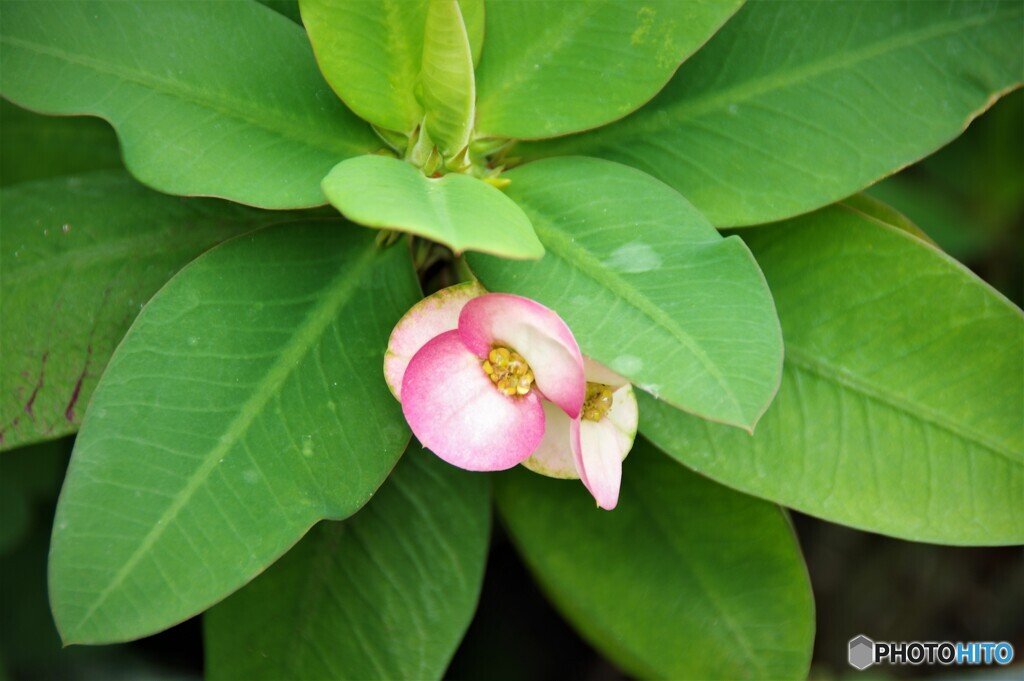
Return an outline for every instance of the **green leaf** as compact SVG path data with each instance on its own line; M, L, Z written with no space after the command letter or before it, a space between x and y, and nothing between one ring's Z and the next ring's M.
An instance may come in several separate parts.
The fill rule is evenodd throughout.
M0 448L6 449L75 432L81 421L84 409L109 358L144 303L182 266L210 247L227 238L288 217L208 199L183 199L160 194L142 187L123 172L109 171L16 185L0 191L0 236L5 247L0 252L0 340L4 355L0 376Z
M1024 4L1014 0L996 2L916 0L897 2L864 2L860 0L775 2L750 1L697 56L686 63L656 100L628 119L592 133L518 150L527 158L580 153L620 161L648 172L679 190L717 226L749 225L794 216L841 199L950 142L1001 93L1021 82L1024 67L1020 38L1024 23Z
M342 162L323 180L323 190L332 204L349 219L370 227L401 230L447 245L457 253L467 250L478 250L510 258L539 258L545 252L524 212L501 191L481 180L454 172L438 178L427 178L411 164L384 156L364 156Z
M641 431L656 444L688 466L723 483L834 522L918 541L980 545L1017 544L1024 539L1024 314L945 254L904 232L843 207L832 207L796 220L744 233L773 290L786 340L786 363L782 387L753 438L700 420L641 396Z
M622 165L594 159L566 158L528 164L509 172L509 195L528 215L548 254L537 263L516 263L485 257L470 257L470 264L487 289L516 293L533 298L556 310L572 329L584 353L595 358L632 380L640 387L689 412L751 429L777 390L782 360L782 340L770 293L753 257L738 237L724 239L682 196L645 174Z
M848 197L841 202L841 206L862 214L867 218L873 219L906 232L939 249L939 247L921 228L901 213L890 206L867 194L862 193Z
M468 146L474 118L475 90L473 59L467 33L458 4L455 0L432 0L428 5L421 72L419 77L420 99L425 111L424 128L437 147L445 161L451 161Z
M0 100L0 187L22 182L90 171L123 168L115 134L107 122L91 117L60 117L39 115L16 106L4 100Z
M474 613L481 588L490 530L490 496L487 476L457 470L441 461L414 442L380 491L357 515L341 523L325 521L314 528L302 542L253 583L211 610L204 618L207 675L211 679L414 679L441 678Z
M372 236L332 220L268 228L224 243L191 263L149 302L114 355L95 392L79 434L56 515L49 572L51 604L65 643L113 642L148 635L198 613L243 585L276 559L321 518L343 519L362 506L386 477L410 437L382 375L383 356L391 327L419 296L406 248L377 249Z
M308 207L325 203L318 182L339 160L380 148L379 140L334 97L320 75L301 27L269 9L251 2L158 1L135 3L88 0L5 2L0 28L0 92L20 105L48 113L99 115L113 123L123 144L125 165L140 181L168 193L215 196L268 208Z
M519 469L497 477L496 492L499 511L522 556L556 606L583 636L629 674L645 678L702 679L805 678L814 636L814 606L808 578L789 520L779 507L726 489L671 462L640 439L624 465L620 505L613 512L598 511L581 484L542 477Z
M424 110L416 95L416 87L422 69L424 53L424 35L427 19L429 0L389 0L380 3L356 2L349 0L299 0L303 19L323 74L334 90L354 112L380 128L411 134L422 122ZM475 63L483 46L484 12L482 0L462 0L461 5Z
M481 135L520 138L539 138L561 135L607 124L641 107L663 87L684 59L697 50L740 6L744 0L647 0L641 4L630 0L610 0L567 3L553 1L487 0L485 53L478 70L477 129Z

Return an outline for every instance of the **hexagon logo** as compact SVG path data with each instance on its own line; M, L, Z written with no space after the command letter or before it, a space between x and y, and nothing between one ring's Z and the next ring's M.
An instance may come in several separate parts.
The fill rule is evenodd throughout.
M863 670L870 666L874 663L874 642L870 639L863 635L859 635L849 641L849 655L848 660L850 665L858 670Z

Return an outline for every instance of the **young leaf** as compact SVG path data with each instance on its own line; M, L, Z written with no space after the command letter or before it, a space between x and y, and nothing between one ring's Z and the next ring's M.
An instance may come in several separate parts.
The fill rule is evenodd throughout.
M814 606L808 578L789 520L779 507L732 491L674 464L640 439L624 465L620 503L613 512L598 511L583 487L517 470L498 476L495 490L500 514L521 554L553 602L582 635L629 674L645 678L713 679L802 678L807 674L814 634Z
M620 161L646 171L679 190L717 226L757 224L803 213L843 198L948 143L1003 92L1019 83L1024 75L1024 52L1019 48L1024 5L1016 0L983 3L972 0L869 2L842 0L825 4L812 0L776 2L762 0L749 2L699 54L684 65L661 94L641 111L614 125L584 135L517 150L528 158L568 154L585 154ZM485 80L481 72L479 89L484 93Z
M427 13L421 73L419 77L420 99L425 111L424 127L445 160L450 161L467 147L473 127L475 98L476 100L473 60L466 30L458 4L455 0L430 0Z
M641 430L649 439L688 466L723 483L834 522L919 541L981 545L1012 544L1024 542L1024 316L1012 304L939 250L900 230L843 207L832 207L804 217L744 234L771 284L786 340L786 363L782 387L753 437L696 419L641 395Z
M424 111L415 93L423 62L424 36L430 0L407 0L383 2L354 2L350 0L300 0L302 17L320 67L331 86L353 111L378 127L407 134L421 124ZM475 63L478 59L483 42L484 12L482 0L462 0L460 3Z
M324 521L283 558L252 583L204 615L206 666L209 679L407 679L441 678L472 617L481 588L490 530L490 497L487 477L450 467L414 442L390 477L364 509L343 523Z
M481 180L458 173L447 174L439 178L427 178L411 164L391 158L371 155L350 159L337 165L323 181L323 190L331 203L349 219L370 227L399 230L425 237L451 247L457 253L467 250L482 251L509 258L539 258L545 253L528 219L520 208L501 191Z
M318 182L339 160L382 147L368 126L350 113L332 94L320 75L302 29L286 18L255 2L102 2L98 0L39 1L5 3L0 30L0 93L21 105L52 114L96 114L112 122L123 144L125 165L140 181L168 193L215 196L267 208L309 207L325 203Z
M663 87L684 59L697 50L740 6L744 0L704 0L684 2L677 0L649 0L640 4L631 0L607 0L566 3L554 1L487 0L486 50L478 71L477 130L483 135L519 138L539 138L561 135L607 124L641 107Z
M37 115L3 100L0 101L0 187L22 182L98 170L119 169L123 167L115 134L107 123L94 117L62 117Z
M406 248L378 249L371 235L331 220L271 227L224 243L189 265L151 299L112 358L94 394L76 445L55 518L49 571L51 604L65 643L113 642L148 635L196 614L246 583L289 548L320 518L344 519L364 504L388 474L410 437L382 375L383 355L392 326L419 296Z
M752 429L777 390L782 362L782 340L770 292L750 252L737 237L725 239L679 194L643 173L615 163L593 159L565 158L531 163L510 172L508 194L528 215L548 254L537 263L517 263L475 255L469 262L487 289L516 293L535 299L555 309L573 329L583 351L671 404L704 417Z
M0 252L0 336L4 357L0 374L0 449L10 448L75 432L94 388L111 354L146 300L186 263L221 240L289 216L260 211L209 199L183 199L160 194L142 187L124 172L110 171L16 185L0 191L0 236L5 247Z

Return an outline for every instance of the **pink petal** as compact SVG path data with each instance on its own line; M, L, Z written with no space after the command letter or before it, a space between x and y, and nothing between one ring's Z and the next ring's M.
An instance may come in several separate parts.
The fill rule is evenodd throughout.
M530 457L523 462L524 466L532 471L552 478L569 479L580 479L570 443L570 428L572 421L559 407L544 399L543 404L546 421L545 433L540 444Z
M532 369L536 384L546 397L573 418L579 415L585 396L585 384L582 355L570 329L555 312L536 302L519 296L492 293L475 298L464 306L459 319L459 331L466 347L481 358L486 357L494 344L510 347L524 357Z
M611 386L617 389L631 382L601 363L589 357L584 357L584 369L585 377L588 382L592 382L599 383Z
M570 427L570 445L580 479L591 493L600 507L610 511L616 506L621 482L621 463L631 450L637 432L638 412L635 396L631 385L627 384L618 389L613 395L612 408L602 420L597 422L578 419L572 421Z
M469 300L487 293L486 289L476 281L448 287L424 298L411 308L398 322L391 333L384 362L385 379L394 396L401 401L401 387L406 368L412 358L428 341L444 332L457 329L460 312Z
M463 345L458 331L447 331L427 342L413 357L406 370L402 385L402 407L407 421L421 443L447 462L464 469L478 471L503 470L519 464L535 450L544 435L545 417L540 398L533 392L523 397L511 397L499 391L484 372L480 359Z

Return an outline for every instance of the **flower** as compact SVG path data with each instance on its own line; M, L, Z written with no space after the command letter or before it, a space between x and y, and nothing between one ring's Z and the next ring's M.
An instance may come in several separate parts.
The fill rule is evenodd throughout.
M529 457L539 445L545 433L544 399L554 404L567 418L578 419L584 403L586 386L582 355L570 330L556 313L535 301L508 294L488 293L477 284L463 284L445 289L419 302L395 325L385 359L385 377L392 391L402 404L406 420L421 443L447 462L468 470L484 471L509 469Z
M480 284L473 282L449 287L421 300L399 321L391 335L384 365L385 377L416 437L442 459L467 470L503 470L521 463L531 470L550 477L581 480L602 509L613 509L617 503L621 478L621 463L631 448L637 432L638 409L630 382L596 361L583 357L570 330L555 312L534 301L514 295L488 293Z
M533 471L551 477L567 479L580 479L602 509L613 510L617 504L621 480L622 464L632 447L637 432L638 408L632 386L627 380L596 361L585 357L584 362L587 387L584 405L578 418L572 419L557 410L545 409L547 419L545 435L537 450L522 464Z

